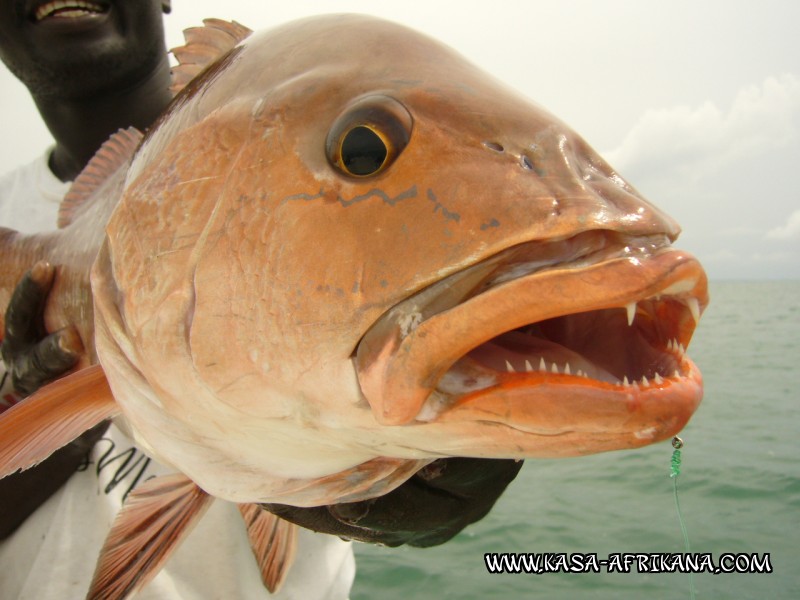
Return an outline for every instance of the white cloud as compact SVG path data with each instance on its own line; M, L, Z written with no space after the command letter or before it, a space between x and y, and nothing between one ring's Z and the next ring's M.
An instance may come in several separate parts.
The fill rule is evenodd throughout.
M731 162L773 151L797 140L800 124L800 80L790 73L777 77L769 77L759 86L753 85L740 89L727 113L710 101L696 107L682 106L647 110L617 149L605 154L610 163L624 173L640 172L658 178L659 174L668 177L680 176L692 179L718 170Z
M789 239L800 239L800 210L794 210L788 218L784 225L774 228L767 232L766 237L770 239L784 240Z

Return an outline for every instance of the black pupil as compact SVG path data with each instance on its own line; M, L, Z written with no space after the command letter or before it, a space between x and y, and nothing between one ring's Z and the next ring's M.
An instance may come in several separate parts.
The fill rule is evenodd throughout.
M341 150L342 161L347 170L354 175L368 175L377 172L383 164L387 156L387 148L379 136L368 127L358 126L347 133L342 143Z

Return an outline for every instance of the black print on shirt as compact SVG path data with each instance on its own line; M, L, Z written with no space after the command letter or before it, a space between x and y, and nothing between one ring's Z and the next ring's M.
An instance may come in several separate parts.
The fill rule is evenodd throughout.
M104 443L107 448L100 456L95 469L99 479L101 472L111 469L111 478L102 491L107 495L120 485L126 486L122 501L126 500L131 491L143 480L148 480L154 476L145 477L145 473L152 460L132 446L122 451L118 450L113 440L105 437L97 442L96 448L100 449ZM79 471L86 471L92 463L91 459L87 456L85 463L79 467Z

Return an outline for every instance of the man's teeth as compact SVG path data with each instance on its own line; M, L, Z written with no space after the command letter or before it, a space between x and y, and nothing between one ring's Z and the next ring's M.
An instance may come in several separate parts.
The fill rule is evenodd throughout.
M62 18L76 17L83 16L87 14L100 13L104 12L103 7L95 3L82 0L55 0L42 5L35 10L35 20L40 21L47 17L52 16Z

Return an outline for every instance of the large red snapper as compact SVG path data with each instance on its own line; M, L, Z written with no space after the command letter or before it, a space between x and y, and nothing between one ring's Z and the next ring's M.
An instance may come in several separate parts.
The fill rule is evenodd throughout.
M157 459L178 469L210 495L241 503L268 502L310 506L363 499L388 492L429 461L442 456L521 458L576 455L640 446L670 437L684 426L702 398L701 376L684 351L707 300L705 273L694 258L671 247L679 226L643 198L565 124L477 69L445 46L401 26L363 16L341 15L308 19L250 36L187 86L129 159L135 141L121 142L109 177L72 209L71 224L53 236L2 235L5 290L38 258L64 264L63 283L52 295L48 326L77 322L91 359L98 359L114 397L103 390L62 410L76 420L58 440L118 412L136 441ZM7 463L12 471L42 457L28 442L26 451ZM86 263L96 255L88 294ZM99 225L108 220L101 248Z

